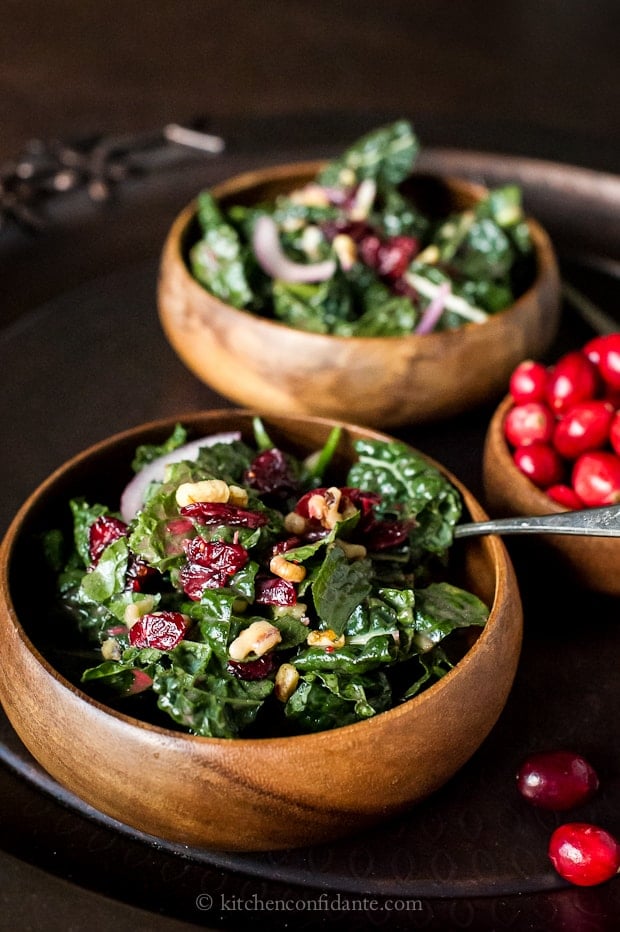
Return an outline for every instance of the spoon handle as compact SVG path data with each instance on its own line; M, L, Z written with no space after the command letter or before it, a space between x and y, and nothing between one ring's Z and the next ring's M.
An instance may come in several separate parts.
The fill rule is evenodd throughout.
M607 537L620 537L620 505L613 505L539 516L523 517L516 517L460 524L455 527L454 536L458 538L481 535L496 534L500 535L538 533Z

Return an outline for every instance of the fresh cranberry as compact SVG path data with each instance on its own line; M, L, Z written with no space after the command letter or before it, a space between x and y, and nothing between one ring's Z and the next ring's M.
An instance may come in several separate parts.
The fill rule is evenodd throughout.
M620 389L620 333L613 333L594 338L584 346L583 351L586 356L597 368L606 384L615 389Z
M609 440L612 447L616 454L620 457L620 411L616 411L612 419L609 431Z
M572 487L566 484L558 483L547 488L545 492L551 499L569 510L578 510L583 508L584 504Z
M555 869L561 877L573 884L581 886L592 886L605 882L617 874L620 867L620 845L612 835L603 829L587 823L575 822L561 825L554 831L550 839L548 851L550 859Z
M565 414L555 427L553 438L553 444L560 455L568 459L575 459L582 453L600 448L607 443L614 412L613 406L608 402L600 400L592 400L578 403L567 410Z
M560 482L563 474L563 468L561 460L558 454L550 445L539 441L535 441L527 445L518 447L513 454L513 459L518 469L536 485L543 489Z
M178 612L167 611L144 614L130 629L129 638L131 645L138 648L153 648L164 651L172 650L184 637L188 626L188 622L185 616Z
M254 660L246 661L235 661L229 660L227 664L227 671L237 678L248 681L253 681L267 678L273 673L277 666L275 656L268 653Z
M579 402L593 399L598 391L599 381L597 369L584 354L579 351L574 351L566 354L556 364L549 375L546 394L548 403L555 413L562 415L571 407Z
M567 810L584 802L598 790L599 782L596 772L586 759L579 755L569 751L559 750L532 754L524 761L517 774L517 788L523 797L538 807L558 811Z
M260 527L268 522L268 516L262 512L247 510L234 505L210 502L195 502L184 506L180 510L182 515L193 519L204 525L215 525L242 526L252 528Z
M514 447L526 445L535 441L549 442L553 435L555 421L552 413L547 406L539 402L527 402L512 407L507 414L504 423L504 432L507 440Z
M592 507L620 503L620 457L613 453L605 451L594 451L582 454L575 462L572 473L572 484L576 493L585 505Z
M105 548L115 541L123 537L127 536L128 530L127 524L121 520L110 515L102 515L97 518L90 527L89 534L89 552L92 563L96 564Z
M548 370L543 364L530 360L524 360L513 371L509 381L509 391L515 403L519 404L531 402L543 402L546 398L546 388L548 380Z

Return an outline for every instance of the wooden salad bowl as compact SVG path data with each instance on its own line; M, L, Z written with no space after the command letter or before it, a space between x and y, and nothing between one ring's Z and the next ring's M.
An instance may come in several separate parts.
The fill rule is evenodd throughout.
M67 524L68 499L83 494L88 500L115 503L131 473L130 464L137 444L163 442L178 419L188 428L190 438L238 428L251 437L251 412L227 410L157 421L106 439L64 464L35 490L14 518L0 549L0 698L10 722L28 750L58 783L99 811L142 832L177 843L226 850L268 850L310 845L356 832L402 812L443 785L465 764L488 735L505 705L517 667L521 641L522 615L519 592L508 554L499 538L479 538L454 545L454 575L490 605L490 619L462 658L444 678L412 700L368 720L329 731L295 737L252 739L222 739L198 737L144 723L94 700L55 669L47 657L46 639L59 637L51 624L51 608L45 604L44 568L33 563L33 544L42 530ZM334 422L321 418L275 416L264 420L275 442L304 453L323 445ZM343 467L351 461L353 438L391 439L367 429L346 425L338 458ZM465 487L444 471L461 493L471 518L484 519L484 511Z
M483 476L486 504L494 517L526 515L531 516L560 513L566 510L528 479L514 464L504 433L503 423L514 402L511 396L506 396L497 408L488 427L483 454ZM529 540L527 545L533 553L537 550L547 556L546 565L551 561L556 570L570 571L571 578L583 586L604 594L620 596L620 538L605 538L546 534Z
M315 414L383 428L406 423L420 423L455 415L504 394L511 371L522 358L539 357L549 347L557 331L560 305L559 277L556 256L546 231L534 220L529 220L536 256L534 281L512 306L480 323L467 323L455 330L400 337L346 337L305 332L221 302L193 278L187 263L188 248L197 238L196 203L192 202L174 220L163 247L158 284L159 317L165 336L182 361L197 377L234 402L278 414ZM302 186L313 178L324 163L314 162L278 166L237 176L213 188L211 193L224 204L249 204L272 200L278 195ZM401 188L415 197L428 214L442 216L455 209L466 209L484 196L486 188L459 179L412 175Z

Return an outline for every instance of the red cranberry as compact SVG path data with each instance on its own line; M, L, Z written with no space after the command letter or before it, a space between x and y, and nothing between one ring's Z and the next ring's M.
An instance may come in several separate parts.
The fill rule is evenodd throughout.
M548 372L546 367L541 363L530 360L525 360L514 369L509 382L509 391L516 404L545 401L546 396L546 388L548 380Z
M566 354L557 363L549 376L547 387L547 400L552 410L559 414L563 414L571 407L579 402L593 399L597 392L599 383L597 369L584 354L579 351L575 351Z
M547 488L545 492L551 499L569 510L576 510L584 508L584 504L571 486L562 483L558 483Z
M91 526L89 532L89 552L92 562L96 564L105 548L115 541L127 535L128 531L128 526L122 520L106 514L98 517Z
M572 473L572 484L575 491L584 504L591 507L620 503L620 457L612 453L604 451L594 451L582 454L575 462Z
M549 408L539 402L529 402L513 406L506 416L504 423L504 432L507 440L514 447L526 445L535 441L549 442L553 436L554 424L554 418Z
M617 874L620 867L620 846L615 838L602 828L586 823L575 822L561 825L553 833L549 843L548 854L555 869L566 881L581 886L592 886L605 882Z
M584 346L583 351L589 360L597 367L600 374L607 385L614 389L620 389L620 333L614 333L594 338Z
M609 432L609 438L611 446L617 455L620 456L620 411L616 411L616 412L612 419Z
M517 468L537 486L544 489L561 481L563 469L559 454L549 445L539 441L535 441L527 445L518 447L512 455Z
M605 445L609 437L610 428L614 413L612 405L608 402L600 400L593 400L579 403L570 408L556 425L553 436L553 443L558 452L567 459L575 459L582 453L600 448Z
M537 807L559 811L569 809L584 802L595 793L599 785L598 777L594 769L585 758L572 752L561 750L531 754L522 764L517 774L517 787L522 796Z
M227 671L232 675L239 679L247 681L254 681L264 679L271 675L276 670L277 664L275 656L271 653L267 653L256 659L247 661L237 661L229 660L227 664Z
M130 629L129 638L131 645L138 648L153 648L164 651L170 650L182 640L188 627L188 620L182 613L170 611L162 611L143 615Z

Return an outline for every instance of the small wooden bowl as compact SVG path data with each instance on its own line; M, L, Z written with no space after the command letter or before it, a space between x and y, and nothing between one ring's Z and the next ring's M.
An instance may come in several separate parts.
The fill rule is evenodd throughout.
M516 516L529 516L560 513L566 510L531 482L514 464L509 447L505 439L503 425L508 412L514 403L511 397L506 396L493 414L486 436L483 458L483 476L486 504L493 517ZM570 571L570 578L581 585L601 593L620 596L620 539L554 535L545 534L535 538L527 538L533 548L544 548L548 556L553 557L556 568Z
M529 221L536 252L536 274L531 287L510 307L481 324L468 323L455 330L400 337L345 337L305 332L227 305L209 293L192 277L187 264L188 247L197 239L196 202L190 203L173 222L162 252L157 299L161 324L169 343L190 370L219 393L237 403L277 414L315 414L380 427L423 422L455 415L505 392L511 371L521 359L543 355L556 334L560 308L558 267L553 248L545 231L533 220ZM234 177L211 190L223 204L249 204L269 201L312 180L323 162L279 166ZM412 175L403 186L404 192L414 197L427 213L443 217L451 210L468 208L484 195L485 188L462 180Z
M506 550L498 538L475 539L454 547L458 577L492 607L488 623L460 662L443 679L416 698L370 720L326 732L295 737L227 740L197 737L143 723L93 700L54 669L45 655L44 638L49 635L50 617L42 592L43 567L33 565L33 540L42 529L66 525L69 496L84 495L88 500L115 503L131 473L130 464L136 445L164 441L177 419L170 419L145 425L103 441L62 466L29 497L12 522L0 549L0 639L4 648L0 668L0 699L13 726L28 750L57 781L93 807L138 830L173 842L227 850L266 850L311 845L357 831L403 811L444 784L476 751L500 715L512 685L520 651L522 615L518 586ZM333 422L315 418L276 417L264 420L274 440L305 454L325 441ZM194 437L234 428L251 437L251 411L216 411L179 418ZM353 438L385 436L347 425L338 457L343 468L351 461ZM456 479L450 477L462 493L467 510L474 519L485 518L480 505Z

